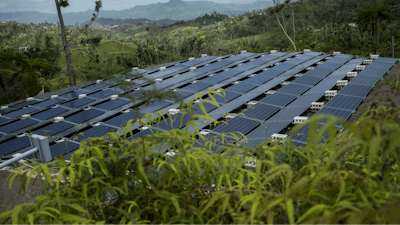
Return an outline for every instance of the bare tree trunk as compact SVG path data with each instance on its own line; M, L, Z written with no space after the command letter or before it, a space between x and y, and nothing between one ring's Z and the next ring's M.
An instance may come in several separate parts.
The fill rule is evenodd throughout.
M291 3L290 5L292 13L293 21L293 30L294 34L292 35L294 35L293 40L294 44L296 41L296 37L295 26L295 22L294 13ZM296 47L295 48L296 50Z
M69 47L66 36L67 35L66 32L64 25L63 18L61 12L60 6L58 0L55 0L56 5L59 19L61 28L61 31L62 41L66 57L66 60L67 70L69 78L70 86L72 86L76 85L75 80L73 75L73 71L71 57L69 49Z
M276 17L278 21L278 23L281 27L284 33L290 41L292 44L294 48L294 51L297 51L295 43L293 41L287 33L284 28L280 22L278 15L276 13Z

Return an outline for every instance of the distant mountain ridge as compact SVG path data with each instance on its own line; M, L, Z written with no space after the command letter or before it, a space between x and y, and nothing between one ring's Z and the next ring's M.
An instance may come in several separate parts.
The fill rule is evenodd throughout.
M132 8L118 11L112 10L101 10L99 15L103 18L118 19L137 19L146 18L149 20L162 20L166 18L173 20L190 20L208 13L216 12L221 14L230 15L241 14L249 11L266 8L273 5L272 1L268 0L264 1L259 1L247 4L242 4L238 5L234 4L223 4L210 1L193 1L171 0L167 3L155 3L142 6L138 5ZM46 22L56 24L58 20L57 14L42 13L30 11L32 12L22 12L0 13L0 21L15 21L21 23L41 23ZM89 20L92 16L93 12L91 9L84 12L63 13L63 18L66 25L82 24Z
M94 28L101 26L109 26L127 24L134 24L147 22L151 23L169 25L167 24L172 24L176 22L176 20L165 19L159 20L151 20L146 18L130 19L118 19L104 18L100 17L95 20L95 22L90 26ZM90 20L86 22L81 24L81 26L84 26L86 24L90 24L91 22Z

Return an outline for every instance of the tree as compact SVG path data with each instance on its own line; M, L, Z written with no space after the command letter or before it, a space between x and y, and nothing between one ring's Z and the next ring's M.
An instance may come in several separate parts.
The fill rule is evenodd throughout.
M69 49L69 41L76 37L85 31L94 21L97 17L99 13L99 11L102 6L101 0L95 2L95 11L98 13L93 15L91 24L86 24L83 30L81 30L78 34L73 37L70 38L70 40L67 40L67 35L69 34L66 29L64 25L64 23L61 11L61 7L65 8L69 5L68 0L55 0L57 10L60 24L61 27L61 31L62 41L65 53L67 65L67 70L69 78L70 86L72 86L76 84L74 78L72 65L71 56Z
M275 14L277 20L284 33L289 40L292 44L294 48L294 51L298 51L297 50L295 42L295 34L296 36L295 27L295 22L294 13L293 9L291 5L291 0L285 0L285 2L284 3L280 3L280 0L273 0L275 7L273 8L271 7L269 11L271 15L274 14ZM293 20L293 39L289 36L287 30L285 20L284 21L283 13L281 12L283 9L287 3L291 8L291 9ZM282 16L282 22L284 23L285 27L282 25L278 16L278 15L280 11Z
M369 3L365 3L364 6L365 8L357 10L357 23L360 27L365 28L371 25L372 29L372 33L374 36L374 54L376 54L377 46L377 34L383 30L383 22L388 21L386 22L391 22L394 18L392 14L390 8L392 7L389 5L385 5L383 0L381 0L374 3L375 4Z

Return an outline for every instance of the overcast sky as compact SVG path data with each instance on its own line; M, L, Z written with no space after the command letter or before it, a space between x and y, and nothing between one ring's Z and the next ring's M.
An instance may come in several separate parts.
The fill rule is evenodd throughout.
M56 13L55 2L54 0L0 0L0 12L6 12L29 11L35 11L45 13ZM154 3L166 3L170 0L102 0L103 5L102 10L120 10L134 7L136 5L146 5ZM70 6L63 9L63 12L80 12L85 11L89 9L93 10L95 0L69 0ZM213 0L213 2L220 3L251 3L257 0Z

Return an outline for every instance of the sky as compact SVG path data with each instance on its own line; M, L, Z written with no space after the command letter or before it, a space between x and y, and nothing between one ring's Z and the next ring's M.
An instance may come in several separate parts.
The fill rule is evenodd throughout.
M56 13L55 0L0 0L0 13L23 11L35 11L43 13ZM131 8L137 5L146 5L154 3L166 3L170 0L102 0L103 6L100 10L120 10L124 9ZM70 6L61 10L64 12L78 12L87 11L88 9L93 10L95 7L95 0L68 0ZM252 3L257 0L213 0L213 2L219 3L223 3L227 4L232 3L238 4L243 3ZM191 1L189 0L183 0L186 1Z

